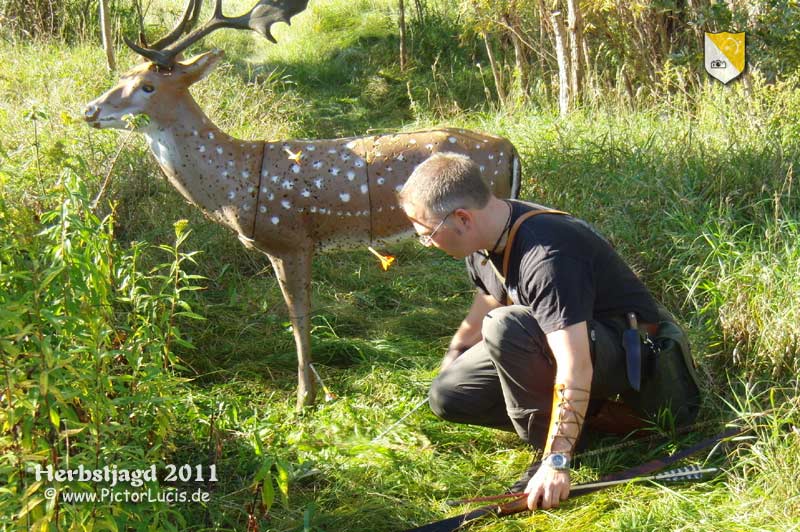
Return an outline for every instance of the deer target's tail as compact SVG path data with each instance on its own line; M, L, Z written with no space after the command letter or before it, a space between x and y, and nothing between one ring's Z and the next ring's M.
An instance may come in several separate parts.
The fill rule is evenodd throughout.
M511 162L512 168L510 188L510 199L517 199L519 195L521 186L521 164L517 150L512 146Z

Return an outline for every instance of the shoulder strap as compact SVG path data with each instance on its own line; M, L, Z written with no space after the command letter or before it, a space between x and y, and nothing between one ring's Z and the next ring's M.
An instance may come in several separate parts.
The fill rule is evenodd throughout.
M512 245L517 232L524 221L534 216L541 214L553 214L568 215L568 213L562 211L556 210L539 209L526 212L518 218L510 230L504 251L503 262L503 273L498 270L493 261L489 260L491 266L503 286L505 286L505 280L507 275L510 256ZM513 303L509 294L507 292L506 305L512 305Z
M523 223L528 219L534 216L542 214L551 214L568 215L568 213L557 210L546 210L535 210L526 212L518 218L510 230L505 247L502 267L503 265L502 276L495 270L503 284L505 284L505 278L507 275L510 256L513 242L517 232Z

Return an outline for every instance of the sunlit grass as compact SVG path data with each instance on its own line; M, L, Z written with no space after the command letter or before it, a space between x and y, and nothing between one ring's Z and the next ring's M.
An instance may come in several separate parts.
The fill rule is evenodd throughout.
M518 147L524 164L523 197L562 208L595 223L688 327L707 393L702 414L704 420L744 419L759 438L717 452L710 461L725 469L720 478L699 484L663 488L646 485L619 488L570 502L560 510L481 523L475 530L789 530L800 526L796 471L799 459L797 367L800 288L798 221L800 206L794 175L800 152L796 119L800 104L795 85L767 86L755 74L750 95L737 82L727 87L710 83L692 97L672 97L653 108L622 112L612 101L576 112L567 121L532 106L504 115L481 103L485 91L467 51L445 41L451 19L439 12L423 60L436 49L447 50L435 68L421 59L408 74L399 74L393 64L396 36L390 6L380 3L316 2L289 27L277 26L278 47L238 32L219 32L207 45L226 48L227 62L192 90L201 105L222 128L242 138L322 137L443 124L463 126L505 135ZM504 491L528 464L532 455L513 435L438 421L424 407L378 442L372 439L423 400L449 338L471 300L463 264L410 242L385 249L398 259L386 273L366 248L320 255L314 263L312 334L316 367L337 399L294 413L295 362L294 343L279 289L263 255L246 251L231 234L207 221L167 186L140 138L133 136L119 158L99 211L115 214L114 237L123 251L138 242L171 243L176 219L187 218L192 229L183 249L202 251L186 270L204 276L203 290L186 296L205 322L180 321L181 332L197 349L174 348L191 382L182 385L163 455L186 463L215 461L224 475L208 508L179 507L189 529L243 530L250 512L258 518L262 530L397 531L464 510L444 506L445 499ZM97 47L40 43L22 47L3 43L0 54L0 227L14 227L15 249L23 249L43 228L38 216L58 203L57 187L63 168L73 168L83 179L93 199L125 134L91 131L78 121L83 105L111 85L115 76L102 73L102 55ZM262 495L252 481L266 458L282 462L289 472L289 503L285 508L277 497L268 515L258 508ZM674 442L655 448L634 448L584 461L575 476L584 481L676 448ZM121 50L123 65L136 60ZM277 491L280 471L271 469Z

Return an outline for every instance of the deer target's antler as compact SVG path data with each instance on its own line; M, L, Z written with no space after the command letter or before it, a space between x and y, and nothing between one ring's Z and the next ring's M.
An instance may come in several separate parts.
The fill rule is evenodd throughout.
M164 68L172 68L178 55L194 43L218 29L229 28L255 31L275 44L276 40L270 31L273 24L279 22L290 23L291 17L304 10L309 0L260 0L245 14L235 17L224 16L222 12L222 0L216 0L213 16L200 27L193 30L199 18L203 0L187 0L183 15L172 31L149 47L136 44L126 37L123 37L128 46L143 57Z

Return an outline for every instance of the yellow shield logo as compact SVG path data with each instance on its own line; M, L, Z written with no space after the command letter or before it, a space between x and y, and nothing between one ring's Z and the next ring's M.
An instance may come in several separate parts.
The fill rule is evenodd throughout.
M725 32L713 33L705 32L704 58L705 68L710 75L725 84L739 76L745 68L745 33L733 33Z

